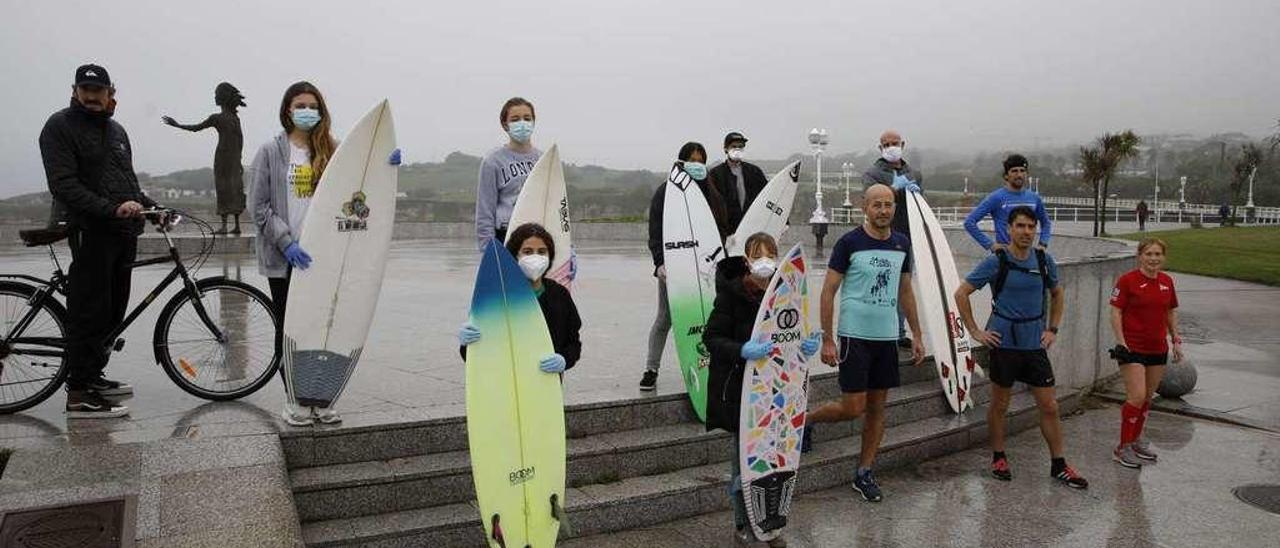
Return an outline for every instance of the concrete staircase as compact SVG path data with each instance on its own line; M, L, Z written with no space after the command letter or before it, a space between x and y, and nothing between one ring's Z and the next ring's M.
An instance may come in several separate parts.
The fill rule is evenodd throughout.
M304 537L310 547L358 546L375 547L411 546L456 547L484 546L485 540L474 498L464 417L437 420L329 430L298 430L280 434ZM684 394L674 394L566 407L568 450L566 509L573 532L562 536L581 536L641 527L729 508L726 492L732 437L722 432L708 433L695 418ZM986 440L985 406L956 417L947 407L931 362L920 367L902 366L903 387L890 392L886 435L876 464L879 469L907 465L961 450ZM849 483L857 457L862 420L816 428L814 450L803 457L799 479L802 493ZM839 396L834 370L818 365L811 379L811 407ZM1011 405L1010 433L1036 425L1035 405L1029 393L1018 391ZM1065 390L1059 395L1063 413L1075 408L1079 394ZM989 384L975 376L974 392L978 402L989 401Z

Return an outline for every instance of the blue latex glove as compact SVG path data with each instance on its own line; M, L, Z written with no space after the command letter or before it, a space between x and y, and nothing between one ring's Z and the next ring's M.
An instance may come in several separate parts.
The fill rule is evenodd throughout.
M914 181L910 179L905 175L901 174L895 174L892 186L893 190L900 190L904 189L909 192L917 193L921 191L921 187Z
M402 152L400 148L394 149L389 157L388 162L390 165L397 166L401 165L402 161Z
M290 265L305 271L312 264L312 257L295 241L288 246L284 251L285 258Z
M811 357L818 353L821 347L821 342L822 330L814 332L802 342L800 348L802 353L806 359Z
M766 356L773 350L774 344L770 341L749 341L743 344L740 354L741 357L749 361L760 359Z
M463 324L458 334L459 343L463 346L468 346L479 341L481 337L481 333L479 329L471 323L469 322Z
M567 363L566 359L558 353L554 353L542 359L539 364L539 369L546 373L562 373L566 370Z

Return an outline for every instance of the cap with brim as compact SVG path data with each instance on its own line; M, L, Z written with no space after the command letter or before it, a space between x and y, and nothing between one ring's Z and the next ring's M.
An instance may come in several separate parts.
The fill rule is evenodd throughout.
M725 136L724 141L724 147L728 147L734 143L742 143L744 146L748 140L744 135L739 132L730 132Z
M75 70L74 81L76 86L88 86L111 87L111 82L110 77L106 69L98 65L92 64L87 64L79 67Z

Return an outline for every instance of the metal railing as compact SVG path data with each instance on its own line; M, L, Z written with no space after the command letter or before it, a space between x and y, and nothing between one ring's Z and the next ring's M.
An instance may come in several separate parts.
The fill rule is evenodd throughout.
M1197 210L1170 210L1152 211L1147 220L1152 223L1198 224L1216 224L1222 221L1215 206L1210 211L1205 207L1198 207ZM1045 208L1052 222L1091 222L1094 218L1094 211L1092 207L1062 207L1054 206ZM1254 215L1248 216L1243 207L1237 211L1237 224L1252 225L1271 225L1280 224L1280 208L1256 208ZM933 212L943 226L961 226L974 207L949 206L933 208ZM865 216L859 208L832 207L829 214L833 224L861 224ZM1108 222L1139 222L1136 211L1117 207L1108 209L1105 214ZM987 217L979 225L989 229L990 221Z

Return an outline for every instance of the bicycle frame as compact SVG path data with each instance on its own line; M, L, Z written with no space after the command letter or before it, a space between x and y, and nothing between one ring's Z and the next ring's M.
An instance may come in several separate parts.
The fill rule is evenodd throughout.
M133 262L127 266L128 270L159 264L174 262L174 267L165 277L142 301L135 305L128 315L104 337L100 344L104 353L113 350L119 337L163 291L178 278L182 279L184 289L191 295L193 304L199 317L219 343L227 342L225 336L208 315L200 298L200 292L181 259L180 255L167 230L161 229L168 247L168 255ZM13 337L27 328L43 303L54 291L65 294L66 281L60 266L56 266L53 278L49 280L23 275L7 275L2 277L30 280L38 284L37 294L30 300L32 304L25 316L19 320L5 337L11 349L18 343L36 344L63 349L59 350L26 349L19 351L10 350L14 354L54 357L61 357L65 354L66 340L40 337L26 339ZM56 257L50 245L50 253L57 265Z

